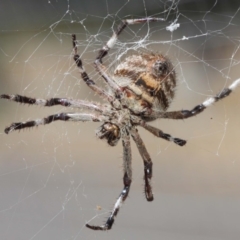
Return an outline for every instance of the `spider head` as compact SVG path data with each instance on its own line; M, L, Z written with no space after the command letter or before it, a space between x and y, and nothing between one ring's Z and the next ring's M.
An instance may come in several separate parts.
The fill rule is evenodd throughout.
M107 143L111 146L116 146L121 136L119 127L117 125L110 123L104 123L98 128L96 134L99 139L103 139L107 141Z

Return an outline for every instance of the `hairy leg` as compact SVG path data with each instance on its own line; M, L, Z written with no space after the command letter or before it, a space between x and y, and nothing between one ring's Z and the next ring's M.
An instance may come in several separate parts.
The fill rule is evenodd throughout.
M78 113L60 113L58 114L50 115L50 116L40 119L24 122L20 122L12 123L9 127L5 128L5 133L7 134L11 132L16 130L20 130L26 128L30 128L36 126L49 124L53 122L54 121L60 120L63 121L83 121L81 122L90 121L98 122L101 121L105 121L104 117L101 117L97 115L92 114Z
M87 227L94 230L109 230L111 229L117 215L121 206L126 199L128 195L129 192L132 179L132 172L131 161L132 157L131 154L130 137L128 132L127 129L122 129L122 134L123 156L123 168L124 172L123 181L124 187L117 200L112 211L105 224L101 226L97 226L86 224L86 228Z
M151 184L150 182L152 177L152 161L150 156L148 152L142 139L138 133L137 129L136 128L132 128L131 131L131 135L136 144L136 145L141 156L143 160L144 166L144 174L145 188L144 190L147 201L153 201L153 196Z
M132 25L141 23L163 21L165 20L161 18L154 18L148 17L150 18L132 19L127 19L123 20L114 32L112 36L99 52L94 63L97 69L102 77L112 89L116 96L120 97L122 93L121 88L107 72L106 68L102 63L103 58L108 54L109 50L113 48L119 36L122 32L128 25Z
M240 85L240 79L236 79L228 88L226 88L215 96L208 99L202 103L196 106L191 110L184 110L168 112L154 112L148 117L155 119L159 118L178 119L184 119L192 117L197 115L204 111L207 107L211 106L213 103L217 102L222 99L230 95L235 88Z
M161 130L148 124L144 121L138 117L134 116L133 118L132 116L133 121L138 125L139 125L145 129L150 132L157 137L161 138L168 141L173 142L178 145L180 146L184 146L186 144L186 140L185 140L178 138L173 137L169 134L165 133Z
M54 106L59 105L66 107L70 107L84 109L93 110L99 112L103 112L105 109L105 107L98 103L91 102L78 99L77 100L64 98L59 98L41 99L28 97L20 95L14 95L2 94L1 96L0 94L0 98L4 99L8 99L8 100L20 103L34 105L38 105L43 106L50 107Z

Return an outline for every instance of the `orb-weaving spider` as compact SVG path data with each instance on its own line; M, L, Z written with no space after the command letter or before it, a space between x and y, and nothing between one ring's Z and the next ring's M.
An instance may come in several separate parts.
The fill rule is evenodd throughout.
M132 179L130 135L135 143L143 160L144 168L144 190L147 201L153 201L152 187L150 182L152 177L152 162L142 139L137 130L137 126L141 126L157 137L173 142L180 146L184 146L187 142L182 139L173 137L154 127L149 125L148 122L161 118L176 119L185 119L196 115L200 113L215 102L228 96L240 83L240 79L235 80L229 87L190 110L185 110L166 112L170 104L173 99L177 80L174 68L170 60L165 56L161 54L150 54L132 55L128 57L119 64L115 70L112 76L107 72L106 68L102 63L103 59L113 47L122 31L129 25L141 23L161 21L164 19L158 18L143 18L141 19L131 19L123 20L104 47L100 50L94 63L96 69L100 75L106 82L108 86L108 91L97 86L94 80L90 79L83 66L82 61L78 53L76 35L72 34L72 39L74 55L74 59L83 80L87 85L91 89L107 102L107 104L101 104L77 99L53 98L47 100L43 99L37 99L19 95L8 95L4 94L0 96L2 98L22 103L26 103L36 105L49 106L61 105L65 107L70 107L82 110L90 110L90 113L79 112L54 114L41 119L30 121L13 123L5 129L5 133L9 133L13 131L40 125L45 125L57 120L68 121L94 121L103 123L98 129L96 134L98 138L106 140L110 146L115 146L121 138L123 149L123 182L124 186L117 200L109 217L104 225L101 226L85 225L94 230L109 230L112 226L122 203L125 201L128 195Z

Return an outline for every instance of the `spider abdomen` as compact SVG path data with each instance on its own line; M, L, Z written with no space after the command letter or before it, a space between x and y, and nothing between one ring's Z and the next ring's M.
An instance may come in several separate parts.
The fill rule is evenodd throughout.
M174 95L176 84L176 75L172 64L169 59L160 54L146 54L142 55L133 55L125 59L122 63L118 65L114 73L114 76L120 86L121 85L125 89L127 97L130 103L129 105L131 110L135 111L140 111L146 108L146 106L156 108L160 111L166 111L174 97Z

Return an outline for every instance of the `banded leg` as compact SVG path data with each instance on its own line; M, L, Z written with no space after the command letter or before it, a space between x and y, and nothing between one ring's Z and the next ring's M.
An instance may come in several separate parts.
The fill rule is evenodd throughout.
M89 87L100 96L105 99L109 101L109 102L113 102L114 100L112 96L110 95L104 90L97 86L94 80L90 79L88 75L83 66L82 61L78 53L77 43L76 36L75 34L72 34L72 40L74 53L74 57L73 58L78 68L80 73L83 80L87 85Z
M215 96L208 99L201 104L198 105L191 110L185 110L168 112L160 113L153 113L151 117L159 118L178 119L184 119L195 116L199 114L204 111L207 107L211 106L213 103L217 102L222 99L230 95L235 88L240 85L240 79L236 79L228 88L223 89L223 91L219 93Z
M124 187L116 202L112 211L105 224L101 226L97 226L86 224L86 228L87 227L94 230L110 230L118 213L121 206L126 199L128 195L129 192L132 179L132 172L131 161L132 157L131 154L130 137L128 132L125 128L122 131L122 135L123 155L123 166L124 172L123 181Z
M145 123L146 124L140 125L144 128L150 132L157 137L164 139L168 141L173 142L178 145L180 146L184 146L186 144L186 140L185 140L178 138L173 137L169 134L165 133L159 129Z
M127 19L123 20L114 32L112 36L99 52L97 56L95 61L95 65L97 69L102 77L113 90L117 96L121 95L121 88L107 72L105 67L102 63L103 58L107 55L110 49L112 49L122 31L129 25L137 24L142 23L151 22L164 21L164 19L160 18L152 18L148 17L150 18L132 19Z
M108 54L109 50L113 48L118 38L121 33L128 25L132 25L142 23L146 23L163 21L166 20L162 18L158 18L146 17L148 18L132 19L128 19L122 20L122 21L117 28L116 32L115 30L112 36L99 52L96 59L96 62L98 62L102 63L102 59Z
M139 134L136 128L132 128L131 131L131 135L136 144L140 154L143 160L144 166L144 174L145 188L144 190L147 201L153 201L153 196L151 184L150 182L152 177L152 164L153 166L149 153L148 153L144 143Z
M43 106L50 107L54 106L59 105L66 107L81 108L92 110L94 110L98 112L102 112L105 110L104 107L105 106L102 106L98 103L90 102L82 100L77 100L62 98L39 99L32 98L24 96L18 95L12 95L2 94L4 95L0 95L0 98L4 99L8 99L8 100L20 103L34 105L38 105Z
M36 126L49 124L53 122L54 121L60 120L63 121L83 121L81 122L90 121L98 122L101 121L105 121L104 117L101 117L93 114L77 113L61 113L57 114L51 115L45 118L33 120L32 121L22 122L12 123L9 127L5 128L5 133L7 134L13 131Z
M178 138L173 137L169 134L165 133L161 130L152 126L147 124L146 122L139 118L134 116L132 119L133 119L134 123L135 123L139 125L145 129L150 132L157 137L161 138L168 141L173 142L178 145L180 146L184 146L186 144L186 140L185 140Z
M96 60L95 63L95 65L97 69L101 76L106 82L115 94L116 96L120 98L121 95L122 97L122 89L116 81L114 81L114 80L111 76L107 71L106 67L99 62L101 61Z

